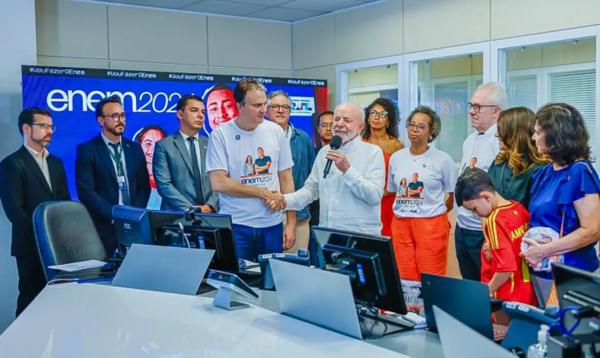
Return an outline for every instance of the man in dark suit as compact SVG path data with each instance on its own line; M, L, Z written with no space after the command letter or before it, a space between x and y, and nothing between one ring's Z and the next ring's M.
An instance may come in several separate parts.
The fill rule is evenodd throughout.
M153 170L158 191L162 198L161 208L169 210L186 210L194 206L204 213L218 212L218 195L212 192L211 185L205 169L206 150L208 142L206 137L199 135L199 131L204 127L205 107L201 99L194 95L186 95L181 98L177 104L177 117L179 121L179 130L174 134L158 142L155 147L153 162Z
M147 204L150 193L149 177L144 154L139 144L123 137L126 119L124 110L119 97L115 96L102 99L96 106L96 119L101 129L101 134L78 146L75 166L77 190L79 198L89 211L105 248L109 254L113 253L118 246L115 236L115 230L112 220L112 206L119 204L145 208Z
M55 127L50 113L40 108L29 108L22 111L18 120L19 131L24 136L24 144L20 149L6 157L0 164L0 197L5 212L12 225L12 234L11 255L16 257L19 280L18 285L19 293L16 312L17 317L44 287L45 280L35 242L33 230L32 215L36 207L43 202L55 200L70 200L65 171L61 159L50 154L46 148L50 144Z

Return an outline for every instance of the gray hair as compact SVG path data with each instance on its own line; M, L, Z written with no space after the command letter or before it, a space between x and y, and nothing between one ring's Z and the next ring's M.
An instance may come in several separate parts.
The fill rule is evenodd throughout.
M338 104L334 110L334 114L335 116L335 111L340 107L344 106L348 106L358 113L360 121L363 123L365 122L366 116L365 112L362 106L352 102L345 102L345 103Z
M288 94L288 93L282 90L276 90L274 91L269 93L268 96L268 100L269 102L274 98L278 96L282 96L286 98L291 104L291 99Z
M428 143L430 143L438 137L441 132L442 125L440 116L431 108L427 106L419 106L413 110L408 117L406 121L407 125L409 124L413 116L418 113L424 114L428 116L431 120L430 128L431 136L428 140Z
M505 86L501 83L497 82L489 82L482 84L478 87L476 91L484 90L488 91L489 95L488 99L490 103L488 104L494 104L499 106L501 110L506 109L507 105L507 94Z

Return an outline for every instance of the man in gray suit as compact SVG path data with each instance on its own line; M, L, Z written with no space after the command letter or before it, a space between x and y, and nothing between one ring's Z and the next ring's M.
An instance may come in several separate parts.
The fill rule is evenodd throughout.
M195 95L185 95L177 102L177 117L179 121L179 131L156 143L153 160L153 171L158 191L162 198L161 209L172 210L186 210L193 206L198 208L203 213L218 212L218 195L212 192L210 181L206 173L205 166L206 150L208 142L206 137L199 135L199 131L204 127L205 106L201 98Z

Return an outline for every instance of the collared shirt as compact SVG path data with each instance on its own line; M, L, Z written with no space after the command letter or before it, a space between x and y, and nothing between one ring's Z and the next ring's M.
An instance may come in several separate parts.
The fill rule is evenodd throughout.
M296 190L301 188L310 174L315 159L315 155L311 139L307 133L290 125L288 128L288 132L290 144L294 165L292 169L292 173L294 184ZM307 207L295 212L297 221L310 220L310 215L309 208Z
M198 167L201 171L202 165L201 160L202 157L200 151L199 138L199 134L197 134L193 136L195 138L194 145L197 161L198 159ZM191 159L192 155L191 157L190 147L188 139L190 136L184 133L181 130L179 131L183 139Z
M499 142L496 136L498 126L494 124L483 133L473 132L467 137L463 144L463 153L459 175L463 172L465 168L474 166L485 171L490 167L499 152ZM462 207L457 206L456 211L457 223L461 228L470 230L481 231L481 219Z
M383 193L385 177L385 167L383 153L379 147L362 141L359 135L339 149L346 157L351 167L343 174L333 163L327 177L323 180L323 173L327 161L325 157L330 149L329 145L325 146L318 154L309 176L302 188L291 194L285 194L288 210L297 210L305 207L316 199L320 199L320 225L331 228L363 233L370 235L380 235L382 225L380 216L381 200Z
M46 180L46 181L52 191L52 188L47 160L48 155L50 154L46 148L43 149L42 152L38 152L26 144L24 144L25 147L32 156L42 172Z
M113 165L113 169L115 170L115 176L118 176L117 164L114 157L115 154L113 148L108 143L113 143L101 132L101 136L109 152L109 156ZM122 140L113 144L121 143L121 161L123 168L124 173L127 174L127 169L124 151ZM118 190L119 200L119 205L123 205L123 200L121 190ZM129 188L129 185L127 175L125 175L125 179L127 183L127 187Z

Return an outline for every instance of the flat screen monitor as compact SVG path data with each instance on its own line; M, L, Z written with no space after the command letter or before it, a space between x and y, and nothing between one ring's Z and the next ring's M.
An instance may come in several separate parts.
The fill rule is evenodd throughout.
M600 327L600 277L596 276L592 273L561 264L555 263L552 266L559 302L560 309L571 307L587 312L581 318L581 320L573 334L585 334L599 331ZM576 320L573 314L565 315L567 326L572 327Z
M163 239L164 233L163 225L172 223L177 220L181 220L184 216L184 211L154 210L150 210L148 214L150 225L151 234L155 243L161 245L166 245L166 243L161 241Z
M311 256L311 264L318 266L323 266L322 264L332 263L332 253L339 252L340 257L352 255L357 263L362 263L362 270L365 285L355 286L354 294L356 299L368 299L375 307L402 314L407 314L401 283L396 264L392 243L389 238L321 227L312 227L312 233L318 247L317 252ZM355 268L354 272L360 283L359 270Z
M141 244L154 244L154 240L151 231L148 213L146 209L128 206L116 205L112 209L112 215L114 222L116 236L120 251L125 254L128 248L134 243Z
M193 219L185 218L183 212L169 211L150 211L150 217L151 227L156 236L156 242L162 245L179 246L185 246L216 250L209 268L218 270L231 272L235 273L239 272L239 263L237 257L233 235L231 216L222 214L194 214ZM183 226L183 233L180 231Z

